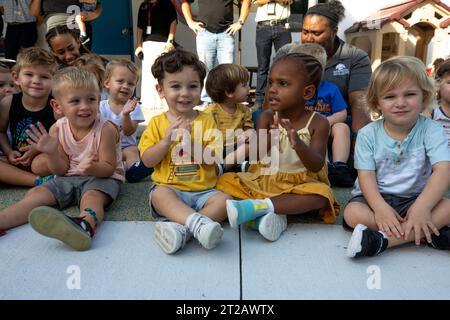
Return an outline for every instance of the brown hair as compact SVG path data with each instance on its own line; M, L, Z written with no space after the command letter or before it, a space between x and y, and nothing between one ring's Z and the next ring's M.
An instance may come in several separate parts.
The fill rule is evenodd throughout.
M42 66L47 67L52 75L57 71L59 67L55 57L49 52L45 50L38 47L30 47L20 51L17 57L17 61L12 70L18 74L22 68L26 66Z
M75 60L73 66L81 68L89 71L93 73L96 77L98 81L100 90L102 87L103 89L103 85L105 78L105 68L103 64L102 58L98 55L94 54L86 54L79 57L79 58Z
M422 61L415 57L407 56L397 56L387 60L377 67L370 80L366 96L366 104L368 111L373 113L379 117L381 113L379 106L378 100L380 96L404 83L405 79L412 79L416 81L418 86L422 89L424 98L423 105L423 110L430 106L434 96L435 90L434 82L427 74L426 67Z
M242 84L246 85L249 79L248 71L245 67L235 64L220 64L211 70L208 74L205 85L206 91L211 98L214 102L223 103L226 99L226 93L233 93L238 85Z
M151 69L153 75L155 79L157 79L161 86L164 79L165 73L176 73L181 71L185 66L189 66L193 68L198 74L200 79L200 84L203 88L203 83L206 76L206 69L204 64L198 58L194 53L185 50L183 49L177 48L175 49L163 54L156 59Z

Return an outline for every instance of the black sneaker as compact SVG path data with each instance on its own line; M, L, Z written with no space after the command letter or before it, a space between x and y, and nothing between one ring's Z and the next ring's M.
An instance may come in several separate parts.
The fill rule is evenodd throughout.
M80 37L80 41L82 45L84 45L90 41L90 38L88 36L82 35Z
M88 222L86 222L83 218L77 217L70 217L59 211L53 208L45 206L40 206L31 211L28 219L30 224L33 229L42 235L60 240L74 249L80 251L88 250L91 246L91 240L94 235L94 231Z
M354 180L351 173L350 169L347 164L346 164L342 162L334 162L328 164L328 175L330 182L332 186L343 187L353 187L354 183Z
M450 250L450 227L446 226L439 230L440 235L438 237L434 234L431 235L432 241L430 245L431 246L436 249L445 250Z
M244 161L240 166L240 172L248 172L248 170L250 166L250 162L248 161Z
M370 230L365 226L359 223L354 229L350 240L348 245L347 252L347 256L353 258L372 256L377 255L383 252L387 247L388 241L382 233L378 231L374 231Z
M153 173L153 168L150 168L146 167L142 161L137 161L139 162L134 163L125 173L126 180L131 183L135 183L140 181L149 176Z

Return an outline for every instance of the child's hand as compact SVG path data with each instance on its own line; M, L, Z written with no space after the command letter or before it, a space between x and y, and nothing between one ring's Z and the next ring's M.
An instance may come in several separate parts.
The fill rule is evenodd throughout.
M135 97L132 97L134 98L128 100L126 104L124 106L122 112L123 115L128 115L135 110L136 107L139 101L139 98Z
M380 208L381 209L374 210L374 215L375 221L379 229L385 233L389 237L395 236L397 239L404 235L404 232L400 223L406 220L400 216L392 207L387 204Z
M13 150L7 156L9 162L14 165L16 165L20 164L18 158L19 160L22 155L19 151Z
M422 231L428 243L431 243L432 240L430 231L438 236L439 232L437 228L434 224L431 219L431 212L425 208L416 207L414 204L409 209L406 216L407 220L405 227L405 239L408 239L409 234L413 231L415 236L415 244L419 246L422 237L421 233Z
M172 134L173 136L174 132L178 132L178 130L181 126L182 125L184 120L180 117L177 117L170 125L166 130L164 139L170 141L170 142L174 141L177 137L179 135L177 135L173 137L174 139L172 140Z
M291 148L295 149L301 142L296 130L292 125L292 124L289 119L281 119L280 122L281 126L286 129L290 143Z
M50 154L54 154L58 152L58 147L59 143L58 139L49 135L42 123L38 122L38 127L31 125L29 129L25 131L28 135L27 141L34 149L44 153ZM58 127L56 127L56 137L58 136Z
M273 117L273 121L270 125L270 129L278 129L279 125L279 119L278 112L275 112L274 116Z
M32 145L27 145L29 146L24 147L19 150L22 154L22 156L21 157L17 159L21 165L25 166L27 167L31 165L31 163L35 156L39 154L40 152L34 148L33 147Z

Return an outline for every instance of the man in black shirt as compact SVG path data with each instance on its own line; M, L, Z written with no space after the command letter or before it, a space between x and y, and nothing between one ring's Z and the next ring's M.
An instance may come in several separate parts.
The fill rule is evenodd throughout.
M218 64L234 62L234 36L243 26L250 10L250 0L241 0L242 8L238 21L233 24L233 0L198 0L198 15L194 21L190 8L190 0L181 0L182 11L188 25L197 35L196 39L197 51L200 60L206 64L207 70L210 70ZM211 100L204 91L202 95L202 101L211 102Z

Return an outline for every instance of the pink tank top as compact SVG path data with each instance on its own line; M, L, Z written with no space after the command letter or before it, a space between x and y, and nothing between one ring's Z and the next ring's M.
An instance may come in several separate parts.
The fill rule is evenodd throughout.
M99 115L95 121L94 125L89 133L84 138L79 141L75 140L71 131L68 121L66 117L57 120L56 124L59 130L59 139L64 151L68 155L69 161L69 169L76 169L81 160L93 154L98 155L98 151L101 138L102 129L107 120ZM124 175L124 169L122 161L122 154L120 146L120 138L116 143L116 168L111 178L113 178L123 182L125 180ZM71 174L67 174L68 177Z

